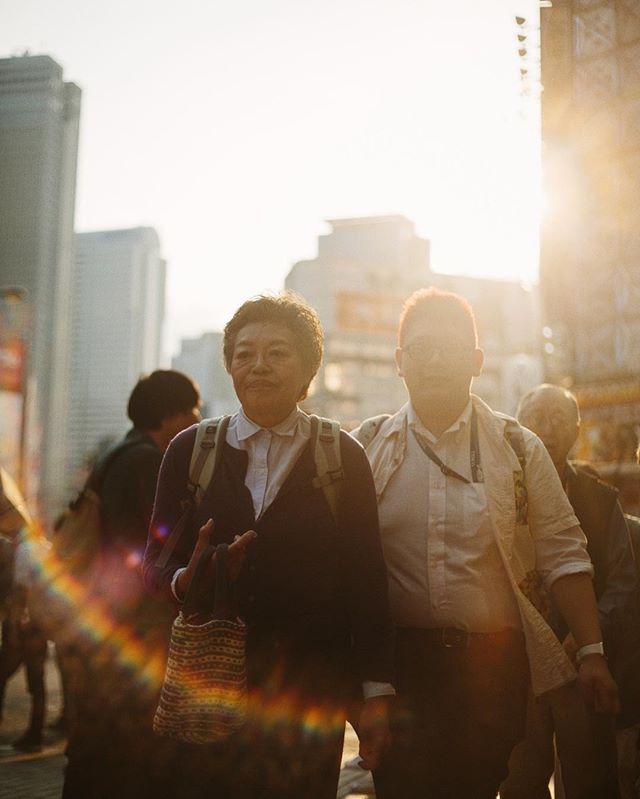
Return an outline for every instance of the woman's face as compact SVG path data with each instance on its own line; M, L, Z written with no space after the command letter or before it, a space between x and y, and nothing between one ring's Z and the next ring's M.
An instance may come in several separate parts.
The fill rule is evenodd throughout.
M247 416L261 427L272 427L285 419L293 410L312 377L296 346L294 334L284 325L272 322L253 322L241 328L236 338L229 369L237 395Z

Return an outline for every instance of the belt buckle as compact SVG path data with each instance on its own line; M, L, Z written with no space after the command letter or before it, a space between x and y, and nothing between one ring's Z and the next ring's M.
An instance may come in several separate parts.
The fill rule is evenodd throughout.
M446 627L448 628L443 628L441 639L442 643L445 648L456 648L466 646L468 645L469 636L465 631L454 628Z

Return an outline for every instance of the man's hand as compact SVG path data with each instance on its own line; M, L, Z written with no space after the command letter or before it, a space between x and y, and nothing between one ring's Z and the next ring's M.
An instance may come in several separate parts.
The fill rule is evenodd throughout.
M578 678L581 690L586 701L597 713L616 715L620 713L620 703L617 686L608 668L606 660L601 654L585 655L578 667Z
M568 633L562 643L563 648L573 664L576 665L576 656L578 649L577 644L572 634Z
M373 770L378 768L384 755L389 748L391 741L389 726L389 714L390 696L377 696L365 700L359 715L357 726L357 733L360 741L359 752L362 761L359 765L366 770Z
M176 581L176 588L178 596L183 598L194 574L200 557L209 545L214 526L214 520L210 519L199 530L197 541L186 569L180 573ZM247 547L257 535L255 531L249 530L240 536L236 536L233 543L228 548L228 566L230 579L235 581L245 560Z

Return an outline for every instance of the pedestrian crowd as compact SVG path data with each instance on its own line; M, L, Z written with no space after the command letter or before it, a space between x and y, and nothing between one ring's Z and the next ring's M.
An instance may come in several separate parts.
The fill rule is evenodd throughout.
M640 521L623 513L616 490L601 480L591 464L569 459L581 427L576 397L564 387L543 383L522 396L515 418L497 412L470 391L484 364L472 307L459 295L428 288L407 298L399 322L395 360L408 402L345 432L336 421L308 414L300 407L321 364L324 335L317 313L295 294L264 295L245 301L225 327L223 350L240 408L233 415L201 420L199 389L188 376L168 369L140 378L128 401L131 431L97 460L82 491L46 536L37 528L9 477L3 474L0 513L0 718L6 681L24 664L32 703L29 724L14 749L33 752L41 748L45 716L44 666L48 640L54 641L65 704L56 725L68 738L62 799L335 799L338 787L345 723L348 718L360 739L359 769L370 772L379 799L523 799L545 799L555 771L556 796L571 799L630 799L640 796L640 586L634 543L640 534Z

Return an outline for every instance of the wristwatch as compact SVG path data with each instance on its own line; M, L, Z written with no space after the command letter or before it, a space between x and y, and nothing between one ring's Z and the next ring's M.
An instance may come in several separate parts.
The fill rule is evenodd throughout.
M604 649L603 642L597 642L599 643L589 644L584 646L578 649L576 655L576 661L579 666L585 657L591 654L599 654L604 656Z

